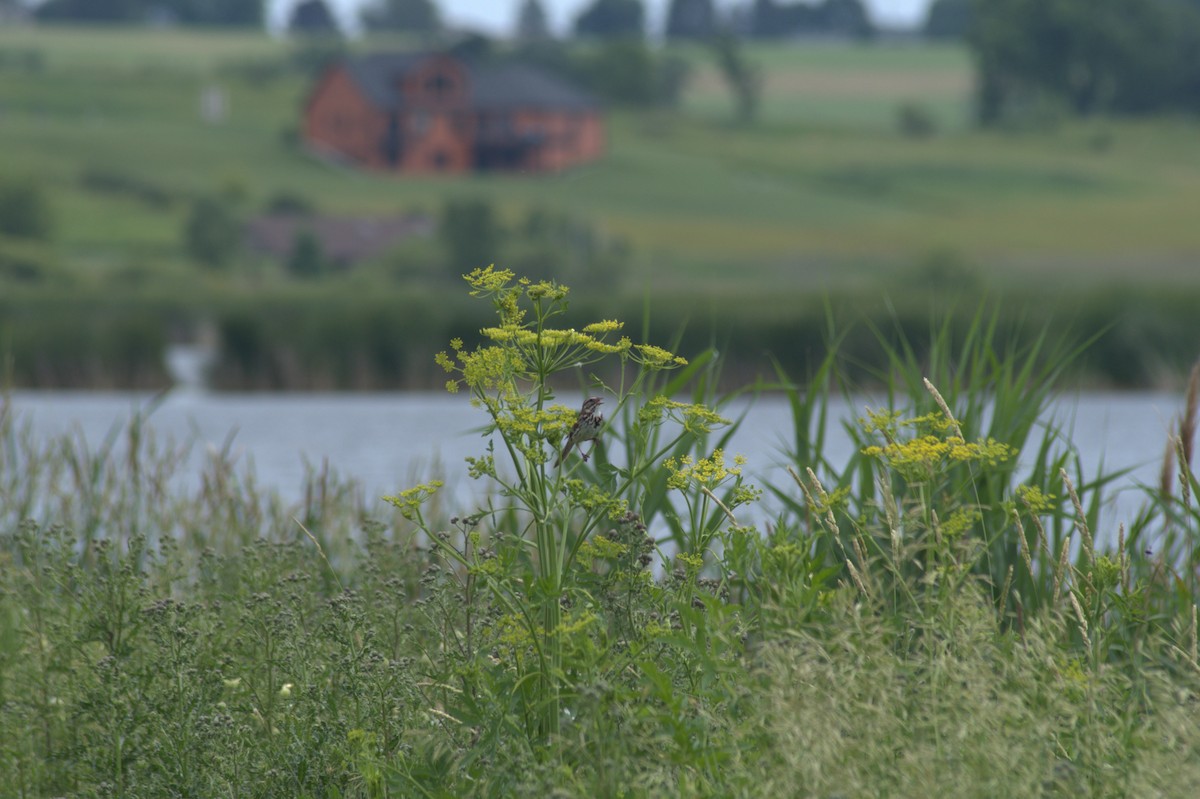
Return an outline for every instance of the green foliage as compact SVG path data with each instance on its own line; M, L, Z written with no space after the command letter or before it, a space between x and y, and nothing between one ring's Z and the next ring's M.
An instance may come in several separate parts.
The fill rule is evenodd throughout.
M231 207L234 202L227 196L203 196L194 201L184 226L183 237L185 251L192 259L207 267L222 267L228 265L241 244L242 226L239 217Z
M1060 103L1073 114L1116 113L1146 114L1172 110L1196 111L1194 89L1200 67L1193 54L1200 39L1200 8L1175 0L1104 0L1100 3L1069 0L1047 3L1036 0L1002 0L974 5L976 19L969 38L979 69L979 119L985 123L996 123L1027 116L1045 97Z
M974 5L977 0L935 0L929 6L921 32L927 37L934 39L963 39L969 34L974 20Z
M516 27L516 39L525 42L533 42L540 41L550 38L550 30L545 10L540 0L523 0L518 11Z
M541 206L532 206L520 224L506 231L503 261L521 273L540 280L568 281L575 286L589 289L603 287L609 291L622 286L632 264L632 254L627 241L603 233L579 218Z
M867 38L874 34L874 30L862 0L827 0L814 4L803 2L780 3L775 0L755 0L750 11L750 32L753 37L774 38L802 35L831 35L847 37Z
M668 39L695 39L702 40L718 33L718 18L712 0L672 0L668 7L664 33Z
M154 12L171 14L173 18L184 24L241 27L261 27L264 21L263 0L62 0L48 0L36 8L35 14L39 20L73 22L138 22L148 19Z
M709 42L717 67L735 99L736 116L739 122L746 124L753 122L757 113L762 93L763 74L760 68L745 58L739 39L730 31L722 30L712 37Z
M333 294L318 280L313 280L305 292L293 300L260 300L227 304L217 318L219 349L210 380L219 388L250 390L304 389L309 390L393 390L411 385L415 379L413 362L421 351L429 351L418 335L420 330L441 330L442 321L424 295L392 294L370 297L351 294Z
M428 35L437 32L441 27L440 15L436 4L431 0L378 0L362 10L361 21L368 30L388 30Z
M609 38L600 43L595 49L568 60L565 67L575 79L599 97L613 104L634 107L671 107L678 103L686 86L690 71L688 62L677 56L655 52L642 39L628 38ZM539 49L546 51L546 44Z
M326 260L319 237L311 230L305 229L298 232L296 236L286 264L287 271L295 277L304 278L311 278L319 276L327 270Z
M21 386L36 385L47 389L114 388L152 389L166 387L170 381L165 369L166 326L156 312L127 303L97 305L95 298L75 285L35 250L28 255L36 260L24 267L39 266L38 271L18 271L17 280L0 293L0 355L5 361L5 379ZM29 281L46 283L53 300L39 294L25 295Z
M926 795L952 784L955 796L1187 796L1200 777L1200 735L1196 573L1200 485L1189 466L1200 409L1200 366L1176 432L1177 479L1152 497L1129 535L1102 538L1106 474L1085 476L1063 432L1045 426L1046 401L1075 349L1043 336L1010 348L997 321L979 311L961 338L949 323L932 327L921 356L905 331L876 330L886 391L853 430L863 445L842 469L823 450L831 399L848 384L837 357L849 334L831 335L829 355L803 386L785 385L794 410L795 485L771 487L777 520L765 535L734 520L756 496L707 430L723 423L702 399L715 379L704 353L690 364L655 346L632 344L613 320L577 330L557 328L567 289L484 268L467 279L498 317L473 349L456 340L437 360L490 420L490 443L466 465L487 488L478 512L453 515L434 477L391 498L395 512L362 507L358 487L327 471L308 474L296 503L261 490L228 449L209 453L198 481L184 479L189 443L161 443L150 428L153 403L96 446L71 435L44 441L0 399L0 797L55 795L454 796L659 796ZM627 381L586 385L609 400L609 420L592 458L550 467L576 409L558 404L549 378L582 362L587 371L617 359Z
M574 22L574 32L577 37L613 38L631 38L640 39L644 34L644 17L645 11L642 0L593 0L592 4L580 11Z
M17 180L0 183L0 234L14 238L42 241L48 240L53 232L54 222L53 213L45 190L42 185L31 180Z
M293 7L288 22L288 30L294 33L309 34L337 35L340 29L335 18L324 0L303 0Z

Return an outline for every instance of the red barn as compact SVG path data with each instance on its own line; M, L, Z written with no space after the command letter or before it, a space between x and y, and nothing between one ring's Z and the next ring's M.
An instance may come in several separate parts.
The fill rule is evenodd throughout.
M318 81L305 107L304 140L316 151L352 162L372 170L408 173L460 173L476 170L550 171L567 168L599 158L605 146L601 112L595 100L541 70L513 63L472 63L447 54L409 53L405 54L374 54L346 60L327 69Z

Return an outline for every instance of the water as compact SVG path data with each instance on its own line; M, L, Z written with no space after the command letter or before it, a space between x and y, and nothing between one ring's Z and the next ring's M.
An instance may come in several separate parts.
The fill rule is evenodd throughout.
M150 413L147 424L161 442L195 442L191 474L198 474L204 448L229 449L238 468L253 470L261 486L278 491L285 499L298 500L307 468L327 464L341 476L358 480L368 500L441 476L461 501L469 501L474 484L465 477L464 457L482 454L486 442L478 431L485 418L462 397L438 393L369 394L217 394L191 389L172 392ZM1170 424L1183 406L1183 396L1174 392L1088 393L1062 398L1055 407L1092 476L1099 471L1132 470L1118 485L1122 490L1108 523L1127 522L1138 504L1137 484L1156 484ZM85 392L16 392L11 398L18 420L28 423L39 440L75 431L93 446L99 446L110 432L127 424L133 414L150 403L151 395ZM753 402L746 400L722 410L733 418L750 409L726 453L746 455L752 481L789 484L783 448L792 431L787 404L782 397L768 396ZM838 423L829 430L826 454L834 464L844 463L851 453L851 442ZM838 402L832 409L833 420L858 418L869 400L851 406ZM769 496L762 507L768 519L773 513Z

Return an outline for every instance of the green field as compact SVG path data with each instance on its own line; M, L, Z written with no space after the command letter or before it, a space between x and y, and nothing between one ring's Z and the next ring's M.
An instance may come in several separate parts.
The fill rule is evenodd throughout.
M689 53L696 67L680 113L612 113L610 154L595 166L555 176L454 179L384 178L331 168L284 144L285 134L296 129L307 80L285 61L292 45L279 41L221 33L0 30L0 51L10 54L0 76L5 108L0 134L0 176L31 174L52 182L62 251L71 260L173 258L184 205L161 209L84 189L79 180L88 169L112 170L179 197L236 184L257 202L281 190L301 193L329 212L380 212L417 206L435 209L445 196L485 195L515 216L533 204L569 210L632 242L640 256L639 283L666 290L697 279L727 288L733 283L752 291L870 282L937 252L949 252L981 268L999 285L1037 278L1063 284L1124 275L1135 268L1140 281L1189 282L1200 245L1200 230L1191 222L1200 191L1200 130L1192 120L1072 123L1039 133L979 133L969 127L971 79L967 53L954 46L823 45L755 48L751 53L766 73L762 121L748 130L730 125L729 99L702 53ZM920 102L938 123L939 134L929 139L907 139L896 132L897 106ZM212 84L228 92L230 116L223 124L207 125L199 120L199 94ZM40 67L22 70L12 53L36 52Z
M196 197L220 195L247 217L281 194L303 198L319 211L344 214L439 213L449 199L486 199L511 232L537 208L568 215L622 253L611 280L575 266L562 279L606 283L591 303L606 314L638 317L651 297L656 331L670 336L686 327L688 348L720 342L740 380L764 373L771 353L793 373L804 373L827 342L826 304L844 329L865 318L876 327L922 328L934 297L1003 298L1010 322L1082 338L1106 332L1085 372L1086 379L1126 386L1174 382L1195 356L1200 229L1192 219L1200 197L1200 127L1194 119L1051 121L1035 130L982 131L972 127L969 53L953 45L755 45L748 55L764 69L762 117L750 127L734 124L731 101L703 50L675 50L693 66L678 110L612 110L608 119L609 152L594 165L561 174L423 178L377 176L320 162L296 143L312 51L280 39L228 33L0 28L0 181L33 180L43 188L55 220L50 242L30 249L0 240L0 260L47 264L42 283L8 281L0 295L0 348L12 358L16 383L37 386L161 385L165 379L156 347L208 324L222 343L249 349L221 354L227 388L373 388L429 385L440 332L472 335L476 321L459 315L448 280L480 264L454 262L438 242L419 243L348 273L297 281L277 263L243 257L225 270L207 270L186 258L181 233ZM521 262L531 248L511 233L483 257L534 272L572 257L560 249ZM201 96L215 87L226 95L228 116L218 124L201 121ZM932 122L933 136L903 135L898 110L907 104ZM299 358L315 376L300 383L277 377ZM369 363L362 380L346 377L348 362ZM875 356L864 350L848 355L867 363Z

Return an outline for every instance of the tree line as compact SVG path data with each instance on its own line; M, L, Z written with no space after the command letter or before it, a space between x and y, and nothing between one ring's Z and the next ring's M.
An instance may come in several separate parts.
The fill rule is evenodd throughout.
M707 39L725 30L752 37L771 38L808 35L870 35L873 30L862 0L819 0L815 2L771 0L754 0L725 15L718 12L713 0L671 0L668 6L664 34L671 39ZM131 22L154 21L182 24L239 27L261 27L265 20L265 0L43 0L33 11L36 19L48 22ZM646 35L646 14L643 0L592 0L574 18L570 33L578 37L640 37ZM430 34L440 31L445 25L437 0L373 0L360 13L359 21L365 29ZM286 19L289 29L305 32L337 32L340 25L327 0L293 0ZM514 0L517 36L526 40L551 36L547 16L542 0Z
M152 21L175 22L180 24L231 27L262 27L265 21L264 0L45 0L34 9L34 18L49 22L131 22Z
M1200 0L934 0L923 29L931 37L963 38L969 45L976 67L978 120L984 124L1020 123L1057 113L1081 116L1100 114L1135 115L1200 111Z
M929 38L962 39L970 48L976 71L977 117L982 124L1006 124L1047 114L1139 114L1200 111L1200 0L933 0L922 29ZM724 14L712 0L669 0L664 31L666 38L709 42L731 81L741 81L749 110L755 78L736 60L738 40L817 37L868 38L876 32L862 0L747 0ZM265 17L265 0L42 0L33 13L43 21L110 22L153 20L212 26L262 27ZM579 38L640 41L647 34L644 0L591 0L575 15L568 35ZM434 35L446 29L437 0L373 0L359 14L364 29ZM295 0L289 9L288 28L302 33L338 33L338 22L327 0ZM514 0L516 40L523 42L546 42L553 38L542 0ZM668 93L673 79L668 71L660 82Z

